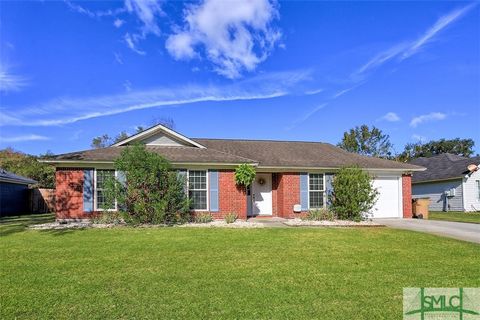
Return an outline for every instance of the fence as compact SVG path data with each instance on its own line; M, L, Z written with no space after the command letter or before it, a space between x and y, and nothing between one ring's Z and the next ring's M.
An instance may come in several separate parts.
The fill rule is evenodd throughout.
M34 189L30 189L30 211L33 213L40 213L55 212L55 189L48 189L36 188Z

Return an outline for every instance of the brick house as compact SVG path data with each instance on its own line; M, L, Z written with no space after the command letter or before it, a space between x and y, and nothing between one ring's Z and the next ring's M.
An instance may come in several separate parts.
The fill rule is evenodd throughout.
M229 212L235 212L241 219L253 216L268 216L290 218L314 208L326 207L334 174L341 167L347 165L358 165L374 176L374 186L381 192L377 202L371 213L375 218L393 218L411 217L411 173L425 169L418 166L350 153L327 143L282 141L210 139L190 139L160 124L106 148L83 151L59 155L46 161L56 166L56 219L86 219L103 209L102 184L106 175L120 176L120 173L113 170L113 162L128 145L134 142L143 142L148 150L160 154L172 163L173 167L186 176L187 185L195 212L208 211L216 218L221 218ZM234 170L241 163L248 163L256 167L257 174L254 183L246 189L237 187L234 178Z

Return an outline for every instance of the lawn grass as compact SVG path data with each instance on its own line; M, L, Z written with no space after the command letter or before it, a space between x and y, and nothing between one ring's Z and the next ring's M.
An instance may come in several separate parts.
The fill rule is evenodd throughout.
M480 245L420 233L384 228L281 228L259 229L167 228L118 228L112 229L66 230L49 231L18 230L0 235L0 319L185 319L200 318L297 319L402 319L402 287L480 287Z
M429 219L434 220L439 220L459 222L477 223L480 224L480 213L478 212L458 212L452 211L450 212L429 212Z

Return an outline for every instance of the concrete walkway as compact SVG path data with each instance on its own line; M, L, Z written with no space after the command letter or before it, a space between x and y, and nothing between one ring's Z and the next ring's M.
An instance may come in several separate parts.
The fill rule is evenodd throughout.
M289 227L283 223L287 220L286 219L277 217L253 217L248 219L248 222L253 222L261 224L265 227L278 228L280 228Z
M443 221L412 219L377 219L376 222L381 223L389 227L409 230L429 233L442 236L448 237L480 244L480 224Z

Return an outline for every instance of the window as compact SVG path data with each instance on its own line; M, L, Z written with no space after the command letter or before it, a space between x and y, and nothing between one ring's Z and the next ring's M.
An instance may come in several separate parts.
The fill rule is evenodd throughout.
M114 178L115 176L115 171L113 170L96 170L95 188L96 204L96 210L105 210L103 209L111 210L115 210L116 208L115 204L111 207L106 207L107 203L106 204L106 199L104 194L105 182L110 178Z
M198 171L190 170L188 173L188 183L189 197L192 202L191 207L195 210L207 210L207 171Z
M322 174L309 174L309 208L315 209L316 208L320 208L324 207L324 175Z

